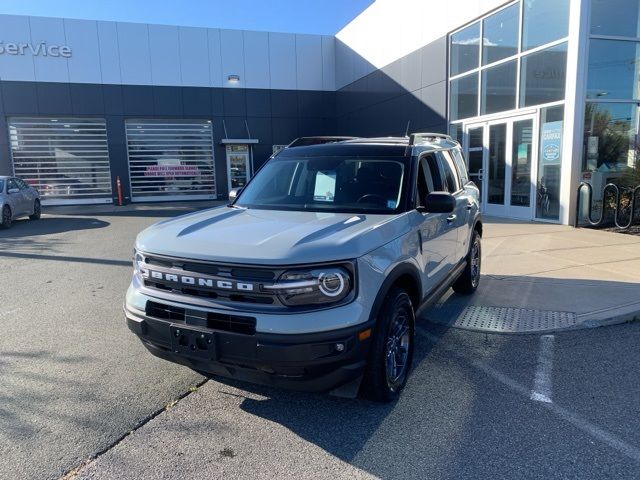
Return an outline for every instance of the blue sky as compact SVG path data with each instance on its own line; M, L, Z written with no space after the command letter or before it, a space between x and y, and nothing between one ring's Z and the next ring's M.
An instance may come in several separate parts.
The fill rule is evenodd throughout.
M334 34L372 3L374 0L0 0L0 13L103 20L129 21L133 22L191 26L218 27L222 28L322 34Z

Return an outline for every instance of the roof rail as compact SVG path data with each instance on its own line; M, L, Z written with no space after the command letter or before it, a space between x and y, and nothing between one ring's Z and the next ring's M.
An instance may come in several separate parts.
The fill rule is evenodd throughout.
M410 135L409 145L415 145L419 143L437 140L445 140L450 142L457 143L452 137L446 134L438 133L414 133Z
M316 136L312 137L300 137L291 142L287 147L288 148L302 146L317 145L355 139L358 137L342 136Z

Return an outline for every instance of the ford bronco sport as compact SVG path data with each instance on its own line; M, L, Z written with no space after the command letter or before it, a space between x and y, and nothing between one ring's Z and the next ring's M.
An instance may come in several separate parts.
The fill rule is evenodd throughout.
M394 400L406 383L413 358L416 311L440 297L450 287L462 294L474 293L480 280L481 234L478 188L470 182L459 144L444 134L415 134L408 138L303 138L272 156L240 193L231 191L231 204L162 221L141 232L135 243L133 279L126 296L125 311L128 326L152 354L203 373L307 391L331 391L337 395L354 396L361 391L378 402Z

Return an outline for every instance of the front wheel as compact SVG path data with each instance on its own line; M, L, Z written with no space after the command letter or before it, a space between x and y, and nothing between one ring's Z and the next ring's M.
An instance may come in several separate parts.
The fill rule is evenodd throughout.
M404 290L395 287L389 292L379 315L372 344L363 388L365 394L375 401L387 403L396 399L406 384L413 357L415 322L415 317L410 298Z
M4 228L7 229L11 226L12 222L12 213L10 207L7 205L5 205L2 211L2 213L0 219L0 228Z
M481 259L481 238L477 231L474 231L469 252L467 258L467 266L461 275L452 286L453 290L457 293L466 294L473 294L478 287L480 279Z
M41 218L41 206L40 202L37 198L34 203L33 214L28 217L32 220L37 220Z

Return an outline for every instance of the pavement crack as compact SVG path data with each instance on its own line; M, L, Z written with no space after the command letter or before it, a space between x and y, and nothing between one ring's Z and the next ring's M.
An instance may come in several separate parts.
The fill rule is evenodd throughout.
M88 466L100 457L118 445L128 437L144 426L159 415L173 408L182 400L191 394L198 391L209 379L205 378L195 385L190 387L184 392L164 406L156 410L142 419L130 430L126 432L104 448L84 460L78 465L74 467L60 477L60 480L73 480Z

